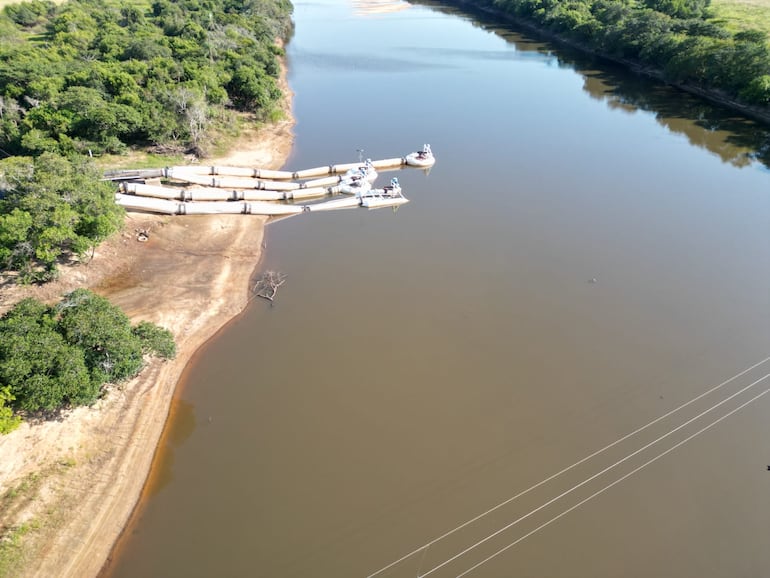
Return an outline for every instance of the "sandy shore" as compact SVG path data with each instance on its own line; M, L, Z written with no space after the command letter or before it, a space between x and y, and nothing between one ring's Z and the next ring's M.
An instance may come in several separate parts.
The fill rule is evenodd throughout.
M124 309L134 323L145 319L171 329L177 341L178 355L173 361L153 361L137 378L112 389L96 406L69 411L61 420L23 426L0 440L0 535L17 537L19 546L7 549L13 566L8 575L24 577L58 577L87 578L97 576L138 501L169 412L174 391L183 370L195 351L247 305L249 297L249 281L260 259L266 217L229 215L173 217L129 213L123 231L100 246L91 262L66 270L57 282L32 290L39 299L52 300L77 287L90 287ZM206 159L205 163L280 168L291 153L293 124L287 105L287 120L245 134L228 157ZM0 313L21 296L19 289L6 288L0 296ZM138 242L136 229L150 230L149 242ZM283 87L290 101L284 74Z

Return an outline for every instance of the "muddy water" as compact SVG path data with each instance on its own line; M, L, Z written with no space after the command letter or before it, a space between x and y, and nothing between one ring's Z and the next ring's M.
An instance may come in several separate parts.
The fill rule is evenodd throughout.
M559 49L525 34L437 4L317 0L295 2L296 33L287 49L298 124L291 169L355 160L360 148L371 158L400 156L430 141L439 161L427 175L415 170L396 173L412 202L398 210L305 214L269 226L265 266L288 274L273 307L257 301L191 365L154 470L148 495L107 574L113 578L186 576L365 577L528 488L535 488L382 572L379 576L481 576L487 577L760 576L770 567L770 394L752 400L770 387L770 361L751 367L770 355L770 179L767 130L651 82Z

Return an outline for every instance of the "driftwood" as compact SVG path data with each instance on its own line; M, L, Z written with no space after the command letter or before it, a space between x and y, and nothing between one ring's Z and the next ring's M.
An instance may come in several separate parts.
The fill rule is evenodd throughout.
M257 296L273 302L279 287L284 284L286 278L285 274L275 271L270 270L264 272L256 282L252 290L255 296Z

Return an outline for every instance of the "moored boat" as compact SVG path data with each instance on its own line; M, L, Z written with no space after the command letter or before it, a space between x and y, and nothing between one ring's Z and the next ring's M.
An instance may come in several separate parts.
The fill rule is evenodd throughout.
M345 197L344 198L334 199L317 203L306 205L308 211L325 211L357 208L361 205L359 197Z
M420 151L412 152L405 157L405 161L407 165L416 167L427 168L433 166L435 159L429 144L424 144L422 149Z
M370 209L374 209L386 207L396 207L409 202L409 199L402 197L365 197L361 199L361 206Z
M340 192L344 194L357 195L365 193L372 189L370 181L362 177L355 177L357 178L352 178L346 181L342 181L338 186Z
M378 175L376 170L372 163L371 159L367 159L364 163L359 166L350 169L343 174L341 178L341 182L347 182L353 180L359 180L363 179L371 183L375 181Z
M371 189L365 192L360 193L356 196L360 201L360 206L371 209L386 207L395 207L409 202L409 200L403 197L401 188L397 178L393 177L389 185L382 188Z

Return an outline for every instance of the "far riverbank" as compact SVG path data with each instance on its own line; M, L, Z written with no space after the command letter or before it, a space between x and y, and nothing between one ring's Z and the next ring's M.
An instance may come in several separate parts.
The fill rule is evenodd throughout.
M539 36L572 48L595 57L623 66L633 72L659 81L708 101L719 106L739 113L756 121L770 126L770 107L753 106L739 101L722 91L686 83L674 82L666 78L662 70L655 69L636 61L625 58L619 58L602 51L594 46L565 36L542 26L535 21L515 16L504 11L465 0L446 0L446 4L453 5L472 12L485 14L503 23L509 23L520 27Z

